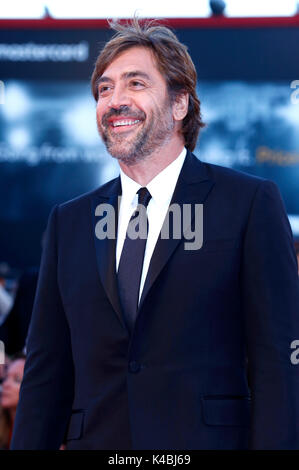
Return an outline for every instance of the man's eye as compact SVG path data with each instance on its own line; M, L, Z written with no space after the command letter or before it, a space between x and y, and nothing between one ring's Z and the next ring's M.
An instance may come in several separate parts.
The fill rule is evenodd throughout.
M141 82L134 80L135 81L131 81L131 83L130 83L133 88L143 88L144 86L145 85Z
M107 85L102 85L104 86L100 86L99 89L99 95L103 96L104 95L105 97L105 94L109 93L109 92L111 88L111 86Z

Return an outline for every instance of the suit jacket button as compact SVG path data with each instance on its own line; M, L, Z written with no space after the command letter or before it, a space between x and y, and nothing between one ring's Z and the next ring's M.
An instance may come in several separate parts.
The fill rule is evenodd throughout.
M135 361L131 361L129 364L129 371L133 373L138 373L140 370L140 365L139 363Z

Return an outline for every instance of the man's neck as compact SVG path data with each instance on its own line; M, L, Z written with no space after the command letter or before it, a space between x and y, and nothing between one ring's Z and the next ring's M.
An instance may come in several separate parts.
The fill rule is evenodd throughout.
M180 142L180 145L174 145L172 149L171 146L167 146L168 148L162 147L159 151L155 153L150 155L142 161L130 166L126 165L122 162L119 162L121 168L124 173L129 177L138 183L142 186L146 186L150 181L162 171L170 164L179 156L183 149L184 144Z

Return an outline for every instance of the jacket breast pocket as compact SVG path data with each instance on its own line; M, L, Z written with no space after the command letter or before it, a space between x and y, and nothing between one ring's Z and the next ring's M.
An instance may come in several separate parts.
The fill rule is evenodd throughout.
M250 424L250 412L251 404L250 397L244 396L223 396L211 395L202 397L202 403L203 419L206 425L221 426L244 426L248 427Z
M73 411L70 419L67 433L66 437L66 441L68 441L74 439L80 439L82 435L83 431L84 417L84 410L75 410L77 411Z

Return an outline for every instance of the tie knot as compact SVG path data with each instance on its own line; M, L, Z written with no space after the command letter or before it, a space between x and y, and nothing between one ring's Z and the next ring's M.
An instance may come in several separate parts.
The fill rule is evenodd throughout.
M151 194L150 193L146 187L142 187L137 191L138 197L138 204L142 204L143 206L147 207L149 202L151 198Z

